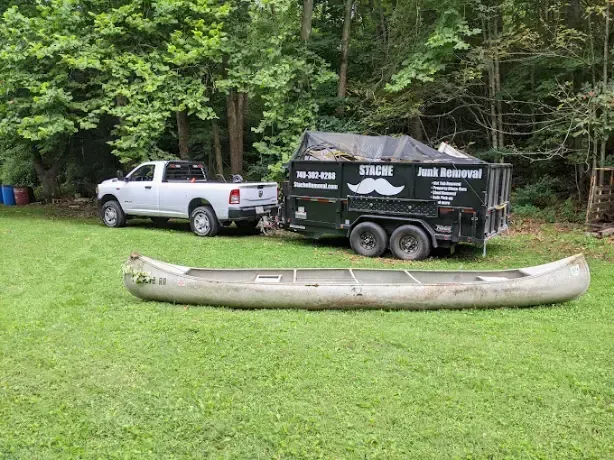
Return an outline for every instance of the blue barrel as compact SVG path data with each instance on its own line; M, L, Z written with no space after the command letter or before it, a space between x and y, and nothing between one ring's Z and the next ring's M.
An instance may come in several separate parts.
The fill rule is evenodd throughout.
M14 206L15 205L15 201L13 189L13 186L7 185L2 185L2 194L4 205L10 206Z
M0 183L0 205L4 203L2 193L2 186Z

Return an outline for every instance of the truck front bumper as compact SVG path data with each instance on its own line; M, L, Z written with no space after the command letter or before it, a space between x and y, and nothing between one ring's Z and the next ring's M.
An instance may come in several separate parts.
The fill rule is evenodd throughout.
M255 220L269 214L278 207L276 204L269 204L271 205L244 207L240 208L236 207L229 207L228 212L228 220ZM258 210L263 212L257 212L257 207L258 208L263 208Z

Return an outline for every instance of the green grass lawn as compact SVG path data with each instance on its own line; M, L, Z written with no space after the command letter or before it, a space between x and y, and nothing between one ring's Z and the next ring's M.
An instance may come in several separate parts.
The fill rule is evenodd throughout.
M226 234L212 239L196 238L185 224L177 223L170 229L155 229L146 221L133 221L127 229L107 229L91 218L57 216L50 207L0 208L0 458L107 457L138 458L206 457L223 458L614 458L614 242L585 237L582 230L524 223L510 236L491 241L487 259L481 259L481 250L465 247L452 257L443 255L421 262L360 258L340 239L315 242L287 234L270 237ZM563 305L536 308L471 311L250 311L144 302L132 297L122 286L120 267L134 249L146 255L186 265L218 267L288 267L509 268L545 263L584 250L592 270L591 288L583 298Z

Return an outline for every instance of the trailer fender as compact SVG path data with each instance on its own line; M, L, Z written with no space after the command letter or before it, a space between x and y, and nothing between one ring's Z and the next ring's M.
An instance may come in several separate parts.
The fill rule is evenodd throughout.
M362 215L354 221L348 231L348 236L356 225L364 221L371 221L385 224L387 222L392 222L399 223L399 225L408 223L417 225L418 226L427 232L431 239L433 249L439 246L436 238L436 234L430 224L421 219L400 217L384 217L380 215Z

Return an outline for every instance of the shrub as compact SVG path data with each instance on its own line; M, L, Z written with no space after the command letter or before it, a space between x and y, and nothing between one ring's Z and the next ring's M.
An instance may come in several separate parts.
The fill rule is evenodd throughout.
M522 207L530 205L541 209L554 206L559 202L557 191L560 185L559 180L548 176L544 176L536 183L527 185L516 190L512 197L512 200L516 206Z
M551 206L540 208L532 204L516 205L512 207L513 215L523 218L528 218L543 221L550 223L559 222L563 222L580 223L584 222L584 212L581 206L571 197L564 201Z
M31 162L20 157L9 157L4 160L1 169L1 180L3 184L26 187L27 186L34 186L37 180L37 175Z

